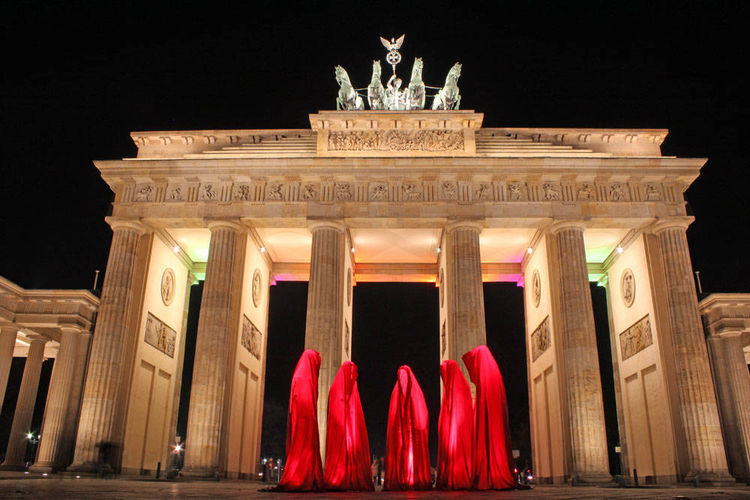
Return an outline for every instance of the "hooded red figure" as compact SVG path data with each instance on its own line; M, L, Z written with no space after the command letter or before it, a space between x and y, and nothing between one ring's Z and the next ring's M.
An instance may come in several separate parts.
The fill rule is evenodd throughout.
M324 482L326 490L339 490L372 491L374 488L371 476L369 442L357 384L358 368L352 361L345 361L339 370L329 391Z
M423 394L419 385L409 366L401 366L398 371L398 379L391 396L387 431L386 454L386 472L384 490L423 490L431 488L431 478L428 448L428 413Z
M479 489L506 489L519 487L513 473L513 460L512 460L505 389L499 368L494 358L486 346L481 345L466 353L462 358L468 370L471 380L476 385L476 392L474 412L474 438L472 488Z
M317 419L318 377L321 361L320 353L309 349L304 351L295 369L292 381L287 426L286 452L287 460L283 475L276 489L280 491L320 491L323 487L323 474L320 453L318 424Z
M470 388L456 361L452 360L445 360L440 367L444 390L438 425L438 448L437 487L441 489L469 489L472 484L472 468L473 412Z

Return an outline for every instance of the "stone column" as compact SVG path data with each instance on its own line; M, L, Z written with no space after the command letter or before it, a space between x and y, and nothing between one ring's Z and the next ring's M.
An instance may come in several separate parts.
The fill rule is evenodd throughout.
M329 221L322 221L311 224L312 241L305 337L305 349L313 349L320 353L322 359L319 377L318 404L318 420L322 457L325 457L325 450L328 392L342 362L341 355L341 341L344 305L343 286L345 267L345 226L339 222Z
M584 244L582 223L554 223L547 235L553 309L553 325L556 338L558 355L562 369L560 376L568 420L569 450L569 475L574 483L583 483L607 481L611 479L609 472L606 433L595 327Z
M244 262L247 237L243 227L231 222L222 221L210 223L211 237L198 326L186 441L184 474L194 477L219 477L225 467L222 455L223 441L228 430L224 426L228 403L226 391L230 384L232 354L238 325Z
M28 441L26 435L30 428L34 411L41 370L44 359L44 351L46 339L39 337L33 337L31 341L28 354L24 368L23 376L13 418L5 459L0 468L4 470L25 470L25 455Z
M67 435L65 425L69 407L71 403L70 396L73 386L78 350L78 334L76 330L63 328L61 336L60 346L54 365L50 381L36 463L30 469L36 472L52 472L62 468L67 465L64 461L65 457L61 455L66 440L72 440L74 436Z
M711 363L721 412L721 421L725 439L728 460L731 473L738 480L750 482L750 374L746 365L743 350L742 331L737 331L708 336L708 343Z
M120 443L113 443L113 428L116 416L121 377L125 375L122 368L128 364L123 357L129 336L136 333L126 331L129 309L132 299L133 278L139 239L145 231L139 222L109 219L113 235L91 350L77 434L75 455L71 470L93 472L97 470L98 448L101 443L109 443L117 447Z
M728 472L716 401L699 311L686 234L689 219L679 219L659 221L652 229L658 238L664 275L669 324L669 336L671 340L679 412L684 429L688 459L688 470L684 481L711 482L733 481Z
M448 343L448 357L457 361L466 378L470 380L465 365L460 361L463 355L479 345L486 344L486 329L479 238L482 227L478 222L460 221L446 226L445 243L446 275L445 292L447 320L450 339ZM472 384L472 393L475 390Z
M2 410L10 370L11 366L17 333L17 327L4 326L0 328L0 410Z

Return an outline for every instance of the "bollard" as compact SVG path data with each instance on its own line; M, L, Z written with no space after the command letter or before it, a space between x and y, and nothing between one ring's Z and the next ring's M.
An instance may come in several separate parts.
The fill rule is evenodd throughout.
M634 480L634 484L637 488L639 485L638 477L637 473L637 469L634 468L633 471Z
M161 468L161 462L158 462L157 465L156 475L156 479L158 479L160 478Z

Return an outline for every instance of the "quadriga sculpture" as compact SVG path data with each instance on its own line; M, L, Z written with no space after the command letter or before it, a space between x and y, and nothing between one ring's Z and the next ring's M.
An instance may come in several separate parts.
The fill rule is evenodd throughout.
M362 98L357 93L353 86L345 69L340 66L336 66L335 71L337 84L340 86L337 99L337 110L364 110L364 103Z
M373 63L372 79L368 87L368 103L371 110L382 110L386 109L385 98L385 90L381 80L381 65L379 60L374 60Z
M461 64L456 62L447 75L444 87L442 88L434 98L432 106L432 110L446 110L459 109L461 97L459 93L459 89L457 83L461 73Z

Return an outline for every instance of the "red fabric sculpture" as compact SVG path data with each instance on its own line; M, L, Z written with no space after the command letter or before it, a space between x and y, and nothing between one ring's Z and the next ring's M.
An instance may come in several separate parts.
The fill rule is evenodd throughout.
M419 385L409 366L401 366L398 371L398 379L391 396L387 431L386 454L386 472L384 490L422 490L431 488L431 478L428 448L428 413L423 394Z
M479 489L506 489L519 487L513 473L513 464L508 424L508 419L505 389L499 368L494 358L486 346L481 345L466 353L462 358L469 372L471 380L476 385L476 392L474 412L474 440L472 488Z
M440 367L444 391L438 426L438 448L437 487L443 489L467 489L471 487L472 473L473 410L470 388L456 361L452 360L445 360Z
M357 384L358 369L354 363L346 360L338 372L329 391L324 482L326 490L339 490L372 491L374 488L371 476L369 442Z
M318 379L321 357L318 352L309 349L304 351L297 365L292 379L287 428L286 452L287 460L284 472L276 490L281 491L320 491L323 487L323 474L320 453L317 413Z

